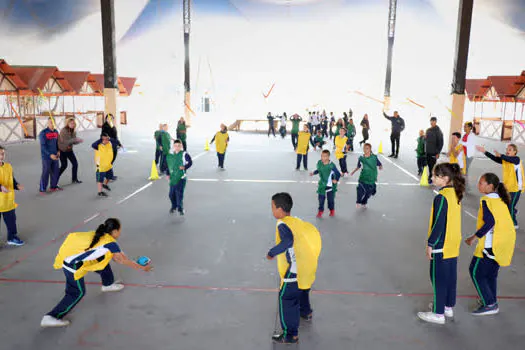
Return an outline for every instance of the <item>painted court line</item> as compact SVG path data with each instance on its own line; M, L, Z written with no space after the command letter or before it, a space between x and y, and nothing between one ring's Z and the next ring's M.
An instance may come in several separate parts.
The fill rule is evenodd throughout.
M209 291L238 292L271 293L275 293L279 290L275 288L236 287L223 287L203 286L181 285L157 284L123 283L125 286L130 287L156 289L194 290ZM379 292L357 291L329 290L312 290L312 294L327 295L350 295L361 296L384 297L427 297L434 295L431 293L414 293L392 292ZM0 278L0 282L7 283L22 283L45 284L63 284L64 280L42 280L22 279ZM525 296L498 296L498 299L505 300L510 300L525 301ZM477 299L478 295L458 295L457 298L464 299ZM84 282L89 285L101 285L97 282Z
M307 181L305 180L275 180L253 179L217 179L195 178L191 178L187 181L202 182L228 182L251 183L295 183L318 184L318 181L314 180ZM419 186L419 183L391 183L381 182L377 185L396 186ZM344 184L351 185L358 185L358 182L348 181L350 182L343 182Z
M419 183L420 179L416 176L411 173L402 167L392 161L383 155L381 153L381 156L383 159L396 167L415 180Z

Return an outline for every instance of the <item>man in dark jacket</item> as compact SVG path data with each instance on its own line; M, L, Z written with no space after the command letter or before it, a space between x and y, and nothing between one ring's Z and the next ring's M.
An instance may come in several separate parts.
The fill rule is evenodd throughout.
M437 118L433 116L430 120L431 126L426 132L425 149L426 149L427 163L429 171L428 178L428 183L431 184L432 182L432 173L433 169L442 150L443 146L443 133L437 125Z
M59 159L60 153L58 147L58 142L59 132L55 129L53 120L49 117L48 122L48 127L39 133L39 138L41 149L42 165L43 167L40 184L40 193L42 194L46 192L49 181L51 177L51 192L62 190L58 185L59 175Z
M391 134L390 138L391 142L391 148L392 152L388 157L398 158L400 141L400 136L401 132L405 129L405 123L403 119L399 115L397 111L394 111L394 115L392 117L388 116L383 110L384 117L390 121L392 126L391 129Z
M267 116L268 121L269 125L268 130L268 137L270 136L270 132L272 133L274 137L276 136L275 133L275 126L274 121L275 117L273 116L272 115L270 111Z

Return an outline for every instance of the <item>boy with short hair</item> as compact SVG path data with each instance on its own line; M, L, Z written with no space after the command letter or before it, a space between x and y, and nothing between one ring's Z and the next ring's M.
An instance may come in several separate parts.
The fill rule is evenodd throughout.
M322 130L317 130L317 133L315 137L313 138L312 143L314 150L317 150L317 147L319 147L319 149L323 149L322 148L326 142L325 142L322 134Z
M92 144L92 147L95 151L96 177L98 193L98 197L106 197L109 195L101 189L106 189L107 191L111 191L108 185L109 181L113 179L113 168L112 161L114 152L116 152L117 142L116 140L110 138L107 133L102 133L101 138Z
M378 173L377 169L382 170L382 165L377 156L371 153L371 146L369 143L365 143L364 148L364 155L360 156L358 162L357 167L352 171L351 176L362 167L362 170L358 181L356 206L358 209L362 207L366 209L368 199L372 196L376 194L376 184Z
M3 214L5 224L7 228L7 245L20 246L25 244L17 235L16 215L15 210L18 205L15 202L15 190L23 190L24 186L18 183L14 177L11 164L4 162L6 150L0 145L0 218Z
M167 154L167 163L169 174L168 176L170 189L169 193L169 197L171 201L171 205L170 214L173 214L177 210L181 216L185 213L183 206L184 191L186 184L186 172L192 165L192 160L189 154L183 150L183 145L181 140L178 139L174 141L173 148L173 154Z
M355 125L352 118L351 120L350 118L349 123L347 126L347 135L348 141L347 139L348 149L353 152L354 150L354 148L353 141L356 134L356 130Z
M419 132L419 136L417 140L416 157L417 155L418 176L422 176L424 168L426 162L425 143L425 134L424 130L420 130Z
M308 158L309 144L311 141L311 136L308 125L304 124L303 127L303 131L299 132L297 148L296 147L297 159L296 170L300 170L301 160L303 161L304 170L308 170L307 161L308 163Z
M315 172L310 173L310 176L319 174L319 179L317 193L318 193L319 205L317 218L321 218L324 211L324 203L326 198L328 202L328 208L330 211L329 217L335 216L335 194L337 190L337 184L341 176L341 175L334 163L330 161L330 150L323 150L321 156L321 160L318 161Z
M466 157L463 146L460 142L461 138L461 134L458 132L453 132L452 136L450 149L448 153L449 159L449 163L458 164L461 170L461 175L466 175Z
M298 342L298 331L300 318L310 322L312 318L312 311L309 299L309 292L316 276L318 261L322 246L320 233L312 224L290 216L293 205L292 197L287 193L277 193L272 198L272 213L277 220L276 235L276 245L270 249L267 255L267 260L273 260L276 256L278 269L281 281L279 295L279 310L281 325L283 333L273 335L272 340L277 343L290 344Z

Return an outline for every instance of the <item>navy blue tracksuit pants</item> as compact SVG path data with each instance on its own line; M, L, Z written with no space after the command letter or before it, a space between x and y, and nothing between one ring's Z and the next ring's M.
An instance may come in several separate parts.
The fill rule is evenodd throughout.
M84 278L77 280L75 280L72 272L64 268L63 269L66 279L66 284L65 295L60 302L56 305L54 309L47 314L58 319L62 318L72 310L80 301L84 297L86 292ZM109 264L102 270L96 271L101 277L103 286L108 286L114 283L114 278L110 264Z
M167 155L166 156L163 152L160 159L160 171L163 175L164 174L168 175L168 171L167 158L166 159Z
M59 163L58 159L54 160L50 159L42 159L42 172L40 184L40 192L46 192L49 181L51 178L51 189L54 189L58 187L59 175Z
M346 155L343 156L343 157L339 159L340 168L341 170L341 174L344 175L346 173L348 173L346 157Z
M434 293L433 302L433 312L437 314L443 315L445 307L454 307L456 303L457 273L457 258L453 258L443 259L443 253L432 253L433 258L430 262L430 277L432 284Z
M324 207L325 199L327 199L328 203L328 209L330 210L334 210L335 208L335 195L332 189L333 188L327 188L326 193L324 194L318 194L319 206L318 210L320 211L324 211Z
M298 335L298 331L300 320L300 316L306 316L311 315L312 311L309 299L309 294L310 290L302 290L298 288L297 282L284 282L279 293L279 313L282 330L285 337L289 338L289 339Z
M307 170L308 166L307 167L308 159L308 154L305 155L297 154L297 160L296 169L298 170L300 169L301 161L302 159L303 165L305 170Z
M155 154L155 164L157 164L158 165L161 160L162 156L162 150L158 149L156 149Z
M517 191L519 192L511 192L510 194L511 200L509 204L509 210L515 226L518 225L517 218L517 211L518 213L517 205L520 198L521 192Z
M221 153L217 152L218 161L218 165L220 168L224 168L225 154L226 153Z
M491 305L497 303L497 280L499 269L499 264L494 260L486 257L480 258L474 256L471 262L469 270L473 282L477 292L484 306Z
M374 184L367 184L360 182L359 181L357 188L357 198L356 202L357 204L366 205L370 197L376 194L376 185Z
M15 239L17 236L16 216L15 209L12 210L7 212L4 212L0 213L0 218L3 214L5 224L7 228L7 235L8 241Z
M186 183L186 179L181 179L178 184L171 186L170 187L169 197L171 201L171 209L176 210L183 211L183 205L184 191Z

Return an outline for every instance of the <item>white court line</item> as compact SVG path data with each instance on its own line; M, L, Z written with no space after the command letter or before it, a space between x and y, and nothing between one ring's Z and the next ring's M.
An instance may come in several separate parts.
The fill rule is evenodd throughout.
M191 178L187 181L202 182L229 182L252 183L299 183L314 184L318 184L318 181L312 180L314 181L296 180L274 180L252 179L211 179L195 178ZM416 183L383 183L381 182L376 185L397 186L420 186ZM357 185L359 182L353 182L342 182L342 184L353 185Z
M195 160L201 157L209 152L210 151L204 151L200 153L193 157L192 156L192 160Z
M116 203L119 204L120 204L127 200L133 196L139 193L153 184L153 182L150 182L148 183L137 190L124 198L121 200Z
M95 214L89 218L84 220L84 224L86 224L92 220L98 217L99 215L100 217L100 212L99 212Z
M385 160L399 169L409 176L415 180L419 182L420 180L419 178L402 167L392 161L383 155L381 153L381 157Z

